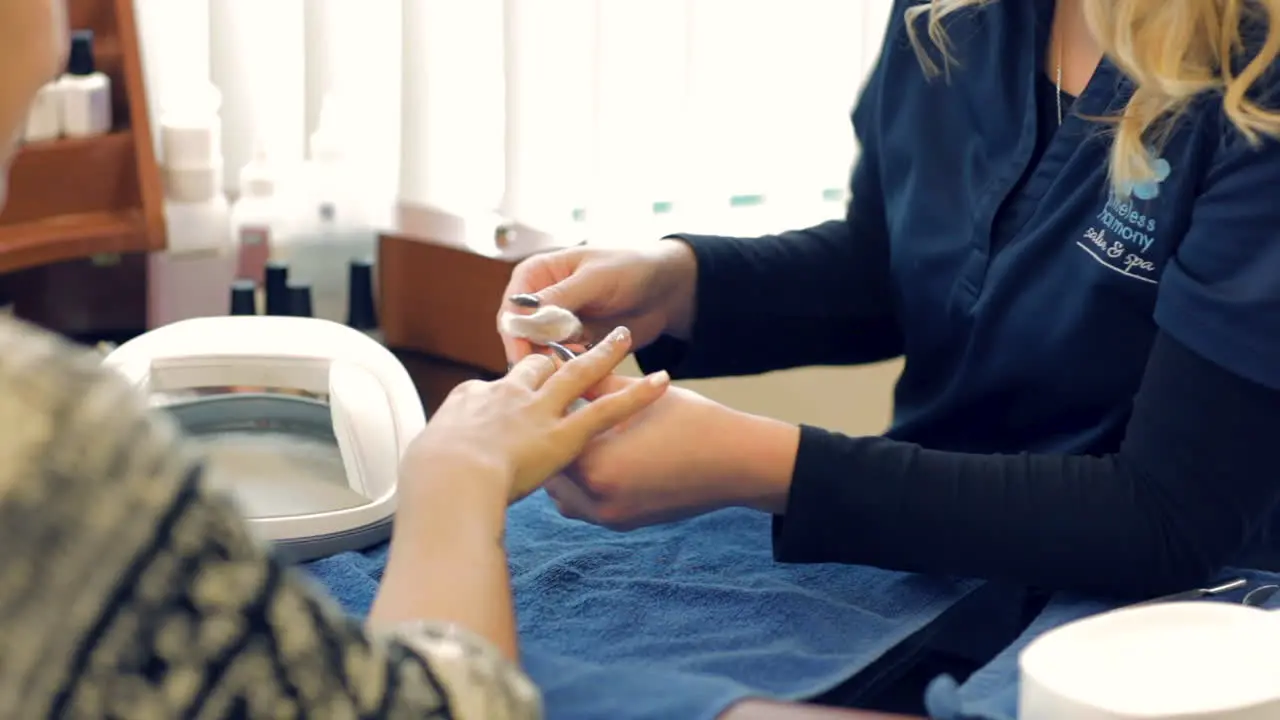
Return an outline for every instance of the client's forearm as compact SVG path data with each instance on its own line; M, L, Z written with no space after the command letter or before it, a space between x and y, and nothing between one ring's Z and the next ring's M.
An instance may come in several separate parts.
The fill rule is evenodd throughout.
M506 505L503 483L482 478L454 476L447 481L431 481L401 491L413 493L412 510L404 505L398 514L385 573L368 620L374 628L417 619L452 622L486 638L513 661L518 653L507 561L502 542Z

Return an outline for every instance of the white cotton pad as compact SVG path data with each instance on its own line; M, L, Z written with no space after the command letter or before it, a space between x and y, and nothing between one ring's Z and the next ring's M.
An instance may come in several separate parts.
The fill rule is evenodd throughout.
M1178 602L1130 608L1098 615L1057 628L1036 639L1020 654L1019 720L1210 720L1273 720L1280 717L1280 664L1275 657L1280 645L1280 614L1237 604L1213 602Z
M562 343L576 338L582 333L582 324L573 312L556 306L542 306L529 315L507 311L502 314L499 324L501 333L511 337L526 339L536 344L544 345L551 342Z

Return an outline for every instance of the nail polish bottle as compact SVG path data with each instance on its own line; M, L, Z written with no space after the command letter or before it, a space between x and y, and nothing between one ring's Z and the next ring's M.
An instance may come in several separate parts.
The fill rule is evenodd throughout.
M109 133L112 127L111 79L97 70L94 55L94 33L90 30L77 30L72 35L67 71L58 81L62 103L62 132L68 137L87 137Z
M256 283L247 279L236 279L230 286L230 315L237 316L248 316L257 314L256 299Z
M349 263L348 302L346 325L362 332L379 342L383 340L378 324L374 286L373 261L366 259L354 260Z
M289 308L289 315L297 317L314 317L311 284L291 282L288 286Z
M285 316L290 315L289 284L289 266L279 261L268 261L264 268L264 290L265 298L264 307L266 315Z

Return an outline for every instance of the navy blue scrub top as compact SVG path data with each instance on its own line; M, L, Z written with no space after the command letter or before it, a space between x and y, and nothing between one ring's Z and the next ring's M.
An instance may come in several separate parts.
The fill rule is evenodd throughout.
M782 560L852 562L911 570L1014 579L1028 584L1147 593L1191 583L1236 556L1280 500L1280 472L1273 446L1280 441L1280 141L1251 145L1223 118L1220 96L1194 100L1165 143L1150 148L1157 178L1118 197L1109 182L1109 130L1088 117L1113 114L1134 90L1131 81L1105 59L1079 98L1063 97L1068 110L1060 127L1045 69L1053 0L1002 0L954 14L946 21L957 63L949 77L927 78L909 41L900 0L892 15L881 57L853 113L860 148L847 219L761 239L681 235L698 257L697 321L689 344L664 339L638 354L644 368L668 367L676 377L740 375L805 365L862 363L906 355L886 438L852 438L804 426L785 517L775 523L775 549ZM1273 73L1257 93L1269 99L1280 86Z
M1006 61L1010 47L1025 57L1042 58L1053 4L1023 0L958 14L949 25L959 64L950 80L922 81L920 66L900 22L854 116L865 155L852 191L877 197L877 206L852 215L854 234L887 229L907 366L898 388L892 436L939 448L988 452L1045 451L1086 452L1114 447L1128 418L1130 400L1141 379L1157 326L1202 356L1260 384L1280 389L1280 147L1271 141L1259 152L1226 128L1216 96L1195 103L1169 140L1153 156L1160 180L1135 188L1128 199L1112 195L1108 174L1109 138L1097 122L1083 117L1109 114L1126 99L1133 86L1106 60L1050 139L1035 102L1044 73L1009 72L1026 66ZM1045 143L1043 156L1035 161L1037 143ZM1275 187L1275 199L1258 190Z

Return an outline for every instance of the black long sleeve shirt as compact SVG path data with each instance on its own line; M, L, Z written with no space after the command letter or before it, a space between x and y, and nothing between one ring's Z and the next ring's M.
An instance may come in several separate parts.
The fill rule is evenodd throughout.
M750 239L684 236L698 260L697 321L688 346L665 338L639 354L647 370L665 365L678 378L752 374L796 366L856 364L902 355L907 361L895 393L894 422L884 437L853 437L803 427L786 514L775 522L775 550L782 561L855 563L1136 597L1190 588L1250 550L1259 551L1280 503L1280 207L1280 142L1247 143L1223 118L1219 97L1193 101L1152 163L1155 179L1117 190L1108 173L1110 140L1088 116L1106 114L1132 92L1132 82L1106 60L1059 127L1056 90L1042 72L1053 2L993 3L948 18L958 64L948 80L924 77L900 19L906 0L895 9L881 56L853 115L861 148L847 218L804 230ZM1274 563L1280 553L1260 552L1249 563ZM832 388L832 402L857 403Z

